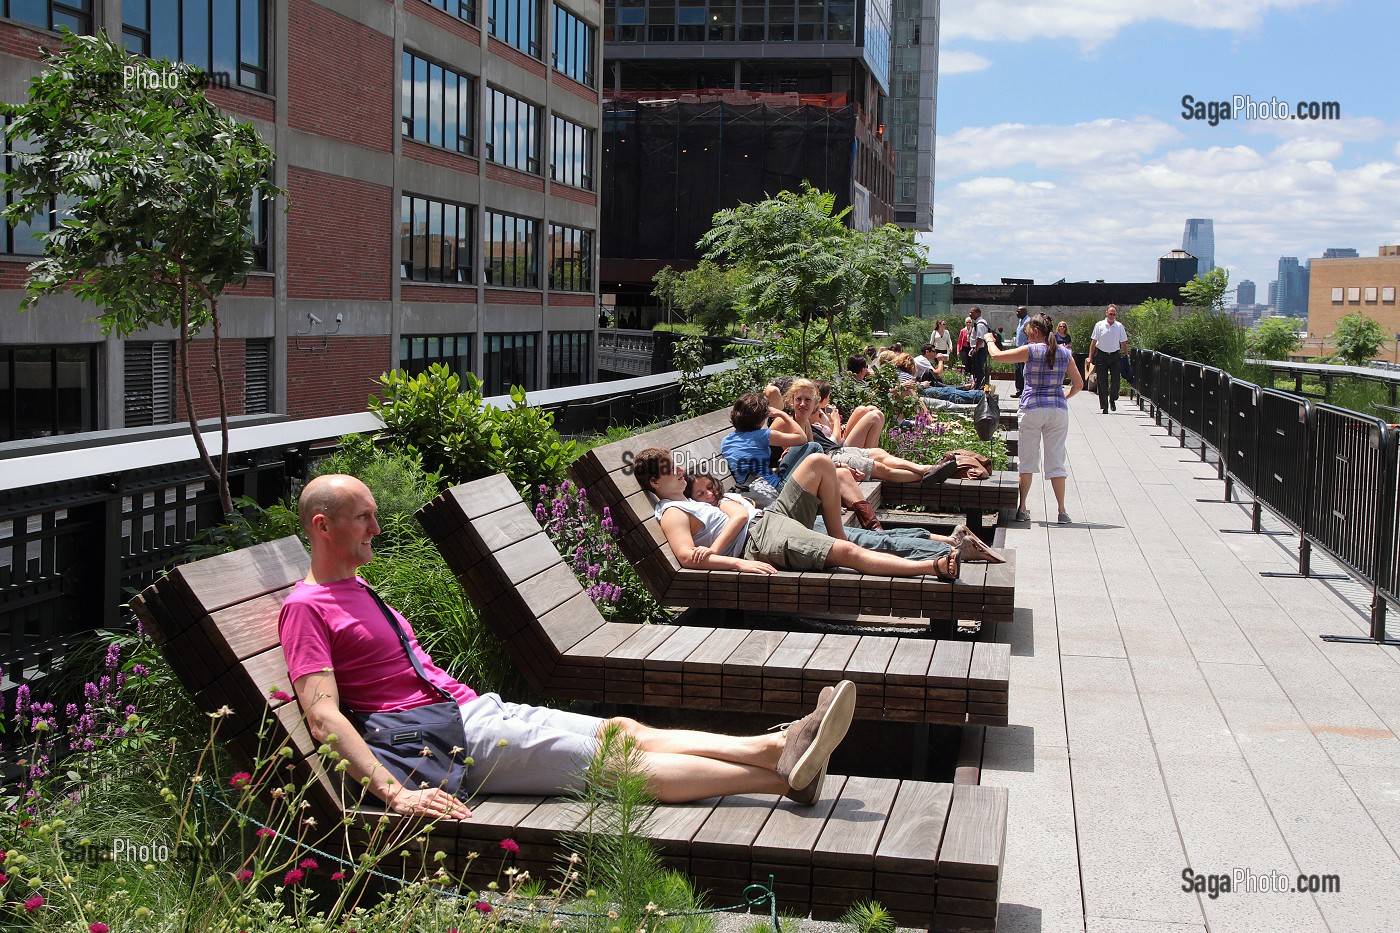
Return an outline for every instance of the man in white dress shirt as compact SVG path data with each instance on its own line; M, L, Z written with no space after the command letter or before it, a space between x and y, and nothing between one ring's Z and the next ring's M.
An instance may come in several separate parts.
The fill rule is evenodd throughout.
M1105 318L1095 324L1092 332L1088 354L1088 363L1094 366L1097 377L1097 390L1102 414L1107 414L1111 408L1116 411L1116 402L1119 392L1119 362L1122 354L1127 348L1128 337L1124 325L1117 320L1118 307L1112 304L1107 307Z

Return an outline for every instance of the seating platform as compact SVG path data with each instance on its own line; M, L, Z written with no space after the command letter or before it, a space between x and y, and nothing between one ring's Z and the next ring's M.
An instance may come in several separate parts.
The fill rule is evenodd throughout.
M836 918L853 902L875 899L886 905L900 925L936 930L994 930L1005 843L1007 796L1005 789L832 775L820 803L804 808L772 795L745 795L658 807L651 832L668 863L687 872L721 904L735 902L746 884L774 874L782 911ZM228 705L230 729L220 733L240 768L286 744L294 752L287 762L295 778L310 780L306 812L328 830L317 846L353 859L366 840L363 829L340 830L345 811L337 784L322 768L296 702L268 701L271 688L290 688L276 624L281 601L308 569L309 558L295 537L287 538L180 566L132 600L133 607L200 708L210 713ZM564 799L500 795L472 800L473 818L455 824L398 826L405 819L378 806L352 807L356 815L386 816L393 831L411 830L395 848L446 853L443 868L478 890L494 877L495 867L469 857L510 836L521 845L519 867L546 878L562 854L561 835L578 825L577 805Z

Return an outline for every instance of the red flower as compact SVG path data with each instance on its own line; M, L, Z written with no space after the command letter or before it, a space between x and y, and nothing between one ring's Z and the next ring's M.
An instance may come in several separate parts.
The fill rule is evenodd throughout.
M514 839L506 838L499 843L500 847L507 852L513 854L518 854L520 851L520 846Z
M267 827L261 827L255 831L255 836L260 837L276 837L276 831Z
M283 690L272 690L269 695L271 699L283 702L290 702L293 698Z
M488 902L483 901L479 901L475 904L475 908L482 914L488 914L492 912L493 908Z
M100 922L94 922L88 925L89 933L109 933L109 927L107 924Z
M35 895L24 902L23 907L26 912L32 912L45 904L45 898L40 895Z
M284 886L292 886L297 884L302 881L305 876L304 872L300 869L293 869L288 871L284 877L283 882Z
M246 883L253 878L253 870L245 869L238 872L234 877L237 881Z
M318 863L313 858L307 858L299 863L299 867L303 869L310 870L315 869L319 867Z
M4 874L0 872L0 885L4 885L8 881L8 877Z
M340 871L336 871L330 876L332 880L343 880L345 876L344 872Z
M237 772L229 779L229 785L235 788L242 789L250 782L252 777L250 773L246 772Z

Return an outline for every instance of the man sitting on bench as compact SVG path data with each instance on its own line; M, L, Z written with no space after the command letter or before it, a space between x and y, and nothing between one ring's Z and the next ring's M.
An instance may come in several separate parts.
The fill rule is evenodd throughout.
M675 468L671 452L655 446L638 452L631 467L640 486L657 497L656 515L676 559L687 568L772 573L779 569L809 571L841 566L870 574L907 577L933 574L948 582L957 579L960 557L954 550L936 559L912 560L890 554L867 550L846 539L841 523L838 482L832 462L825 454L811 453L788 475L775 505L759 510L748 499L725 499L717 506L688 498L686 475ZM826 534L811 529L819 513L823 516Z
M315 741L334 744L348 773L399 814L461 820L472 815L463 801L443 787L405 786L393 777L343 711L341 704L359 714L405 710L440 702L445 693L459 703L471 765L464 793L556 794L578 787L588 762L599 753L601 732L613 724L635 740L651 793L663 803L690 802L713 796L746 793L781 793L803 804L818 800L829 759L848 729L855 707L855 686L847 680L822 690L816 710L779 733L741 738L697 731L656 729L627 718L607 719L504 702L495 694L480 695L433 664L403 617L394 612L401 636L356 571L372 559L371 541L379 532L374 497L363 483L351 476L331 475L314 478L299 497L299 517L311 547L311 571L284 601L278 628L293 687Z

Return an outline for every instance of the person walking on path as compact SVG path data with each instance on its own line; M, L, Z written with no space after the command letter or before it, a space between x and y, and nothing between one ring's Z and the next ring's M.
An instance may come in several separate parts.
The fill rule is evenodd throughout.
M1019 422L1019 500L1016 521L1029 521L1028 497L1034 475L1043 463L1044 474L1050 483L1057 501L1059 524L1069 524L1071 520L1065 505L1067 466L1066 444L1069 420L1067 401L1083 388L1083 380L1069 348L1059 346L1048 314L1040 313L1029 319L1025 328L1028 340L1027 345L1006 350L994 348L990 351L993 358L1005 362L1024 363L1025 387L1020 399ZM1067 374L1071 383L1067 392L1063 387Z
M981 309L974 306L969 312L972 323L969 329L969 365L976 388L985 388L989 379L989 346L993 341L991 328L983 317Z
M1125 328L1117 319L1118 309L1116 305L1110 304L1106 310L1105 318L1094 325L1087 357L1088 364L1094 367L1097 374L1097 390L1102 414L1107 414L1111 408L1116 412L1116 401L1119 394L1120 374L1119 368L1122 351L1126 349L1128 338Z
M1028 310L1026 306L1020 306L1016 309L1017 325L1015 333L1015 347L1021 347L1027 345L1028 341L1025 331L1028 318ZM1015 368L1015 391L1011 397L1020 398L1024 388L1024 363L1016 363Z
M930 335L929 342L934 345L936 352L943 354L945 357L951 355L953 347L953 337L947 329L944 320L940 319L936 321L935 328Z

